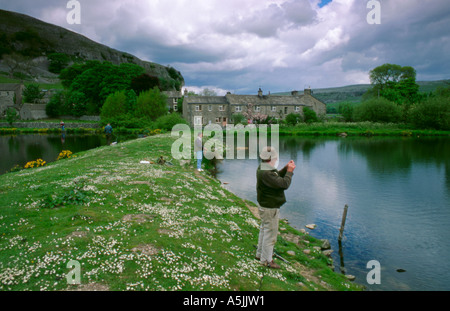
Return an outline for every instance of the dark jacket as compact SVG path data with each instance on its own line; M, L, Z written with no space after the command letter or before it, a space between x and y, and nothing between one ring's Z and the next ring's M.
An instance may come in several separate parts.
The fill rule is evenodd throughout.
M257 182L256 186L257 190L257 201L261 207L272 208L280 208L286 201L285 195L284 191L288 189L291 183L293 172L287 172L287 167L286 167L279 171L267 163L261 163L257 170Z

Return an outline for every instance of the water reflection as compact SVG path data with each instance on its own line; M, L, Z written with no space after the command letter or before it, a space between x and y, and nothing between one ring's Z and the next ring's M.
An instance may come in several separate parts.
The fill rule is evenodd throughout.
M450 138L338 138L334 139L317 138L281 137L280 142L280 166L293 159L297 166L290 189L286 192L287 202L280 211L282 217L299 229L310 223L317 223L317 229L310 233L319 238L329 239L335 251L332 259L350 274L356 275L358 280L364 283L367 274L366 265L370 260L378 260L381 264L383 282L380 286L371 285L369 289L394 290L450 290L450 277L446 274L450 269L450 263L444 259L450 256L450 245L445 241L450 234L450 188L449 182ZM218 179L229 183L226 187L245 199L256 202L255 174L259 160L225 160L219 166ZM337 242L343 206L349 205L347 222L342 243Z
M108 137L105 135L87 135L67 134L63 132L61 135L55 134L33 134L0 136L0 174L10 171L14 166L19 165L22 167L28 162L40 158L46 161L47 163L55 161L59 154L63 150L69 150L75 153L95 148L103 145L110 144L115 141L123 141L138 137L135 135L127 135L117 136L111 135Z

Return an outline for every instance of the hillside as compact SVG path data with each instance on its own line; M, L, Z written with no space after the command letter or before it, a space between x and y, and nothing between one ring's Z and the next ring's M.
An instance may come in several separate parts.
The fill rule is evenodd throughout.
M354 85L351 85L339 87L327 88L313 89L313 95L322 101L327 104L339 103L345 101L354 102L358 102L362 100L362 95L372 86L369 84L358 84ZM450 81L450 80L440 80L436 81L416 81L419 86L419 91L425 93L433 92L440 86L446 87ZM290 95L290 92L284 92L282 93L276 93L279 95Z
M58 75L49 71L49 61L48 56L54 53L59 53L67 55L70 63L91 60L108 61L117 65L123 63L134 63L144 68L148 74L154 75L168 80L172 79L169 73L169 68L156 63L144 61L128 53L116 50L93 41L81 35L61 27L44 22L26 15L8 11L0 10L0 40L2 44L0 48L0 71L3 76L13 76L27 79L31 78L36 81L43 83L54 83ZM178 71L180 81L183 86L184 80Z

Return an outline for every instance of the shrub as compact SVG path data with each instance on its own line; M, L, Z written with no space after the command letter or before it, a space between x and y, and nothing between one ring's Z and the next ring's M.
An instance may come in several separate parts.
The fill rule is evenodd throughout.
M300 122L301 122L302 119L300 115L299 114L291 113L287 115L285 119L287 125L291 125L294 126Z
M146 117L155 120L159 117L164 115L168 113L167 104L167 97L159 91L156 87L150 90L141 92L137 99L137 101L134 112L136 117Z
M433 97L422 103L416 104L412 106L409 112L409 120L414 127L424 129L450 130L450 97L438 96L440 97Z
M73 157L76 157L76 155L72 155L74 154L69 150L65 150L61 151L56 160L58 161L62 159L69 159Z
M351 103L343 103L339 104L339 112L342 116L346 122L351 122L353 121L353 117L354 107Z
M303 108L304 120L307 124L308 123L318 122L319 121L316 113L314 110L308 107L305 107Z
M379 97L381 98L371 99L354 108L354 112L353 114L355 121L368 121L373 122L394 123L399 122L402 116L402 109L396 104L384 98Z
M104 118L113 118L127 113L126 109L127 103L127 98L125 92L126 91L119 91L108 96L104 104L101 109L101 117Z
M6 110L6 120L11 127L13 123L14 122L19 119L19 116L16 109L11 107Z
M57 117L61 115L63 110L65 99L65 95L63 91L59 91L53 95L48 103L47 102L46 109L46 114L50 117L52 118Z
M46 165L46 163L45 161L41 159L38 159L34 161L31 161L25 164L24 168L26 169L33 168L41 167Z
M180 114L176 113L172 113L172 114L165 115L158 118L155 123L158 129L170 130L177 124L188 124L185 119L182 118Z
M24 100L27 103L37 103L42 99L44 95L41 91L38 84L31 84L27 86L26 87L23 92Z

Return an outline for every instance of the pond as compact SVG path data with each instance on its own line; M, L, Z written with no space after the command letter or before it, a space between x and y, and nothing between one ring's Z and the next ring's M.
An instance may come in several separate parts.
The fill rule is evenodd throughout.
M287 202L280 210L280 217L287 219L291 225L300 230L313 223L318 226L313 230L306 229L313 237L330 240L333 251L332 256L337 273L344 269L346 273L357 276L355 282L362 284L369 290L450 290L450 185L450 138L344 138L334 139L287 137L280 137L280 168L292 159L297 163L291 186L286 192ZM256 171L259 160L245 159L241 160L224 160L219 164L217 176L229 190L242 197L256 203ZM366 266L371 259L380 262L380 284L368 284L367 277L372 268ZM338 239L344 205L348 205L348 212L340 252Z
M137 135L125 136L122 135L118 136L95 135L65 134L25 134L21 135L0 135L0 175L8 172L17 165L23 166L28 162L40 158L49 163L55 161L59 154L63 150L69 150L75 153L91 149L117 141L118 142L138 137Z

